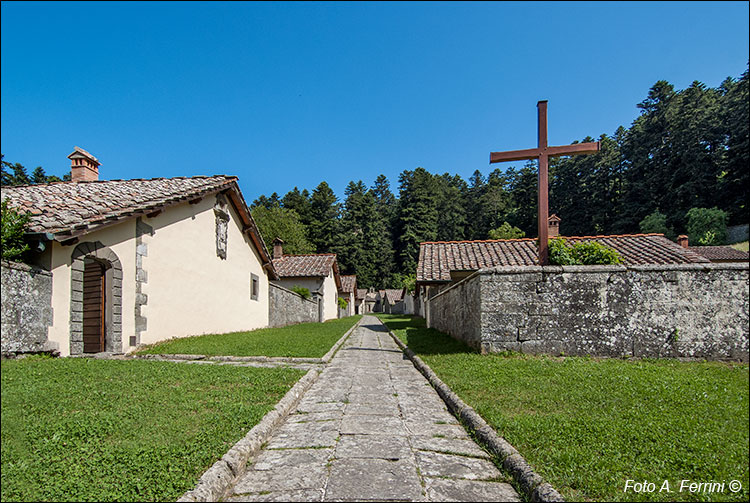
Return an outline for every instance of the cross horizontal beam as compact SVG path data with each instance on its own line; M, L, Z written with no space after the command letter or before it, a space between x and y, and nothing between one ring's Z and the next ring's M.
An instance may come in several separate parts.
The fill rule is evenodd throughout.
M552 146L544 148L538 148L499 152L491 152L490 157L490 163L506 162L522 160L533 159L545 154L550 157L594 153L600 151L600 142L589 142L560 146Z

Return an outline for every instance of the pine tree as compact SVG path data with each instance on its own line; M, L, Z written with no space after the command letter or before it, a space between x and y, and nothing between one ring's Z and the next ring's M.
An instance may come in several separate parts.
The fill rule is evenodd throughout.
M397 254L400 272L410 274L415 272L419 254L419 243L425 241L434 241L437 236L437 227L438 215L434 181L432 175L423 168L419 167L413 171L404 171L399 178L399 235Z
M301 193L295 185L293 190L284 195L281 201L282 207L293 210L298 214L301 221L305 226L309 226L310 222L311 204L310 195L307 189L304 189Z
M340 206L335 195L332 190L324 180L316 188L313 192L311 199L310 218L310 223L308 227L308 237L315 247L317 253L330 253L334 249L338 235L339 229L339 216Z

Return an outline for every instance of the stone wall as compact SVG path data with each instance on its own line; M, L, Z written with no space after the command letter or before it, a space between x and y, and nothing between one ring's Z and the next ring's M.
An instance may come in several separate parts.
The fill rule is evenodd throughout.
M739 225L731 226L727 228L728 234L728 243L736 243L746 241L748 240L750 232L750 225L745 224Z
M0 264L1 314L1 326L0 333L2 354L49 351L56 349L48 341L48 328L52 323L52 276L50 272L23 264L3 260Z
M306 322L319 322L319 315L318 301L305 299L300 295L292 291L273 283L269 283L269 327L277 327Z
M480 271L430 299L428 313L428 325L448 333L485 352L514 351L533 354L654 357L681 357L748 361L749 285L748 264L698 264L674 266L592 266L502 267Z
M472 347L481 348L481 328L480 291L481 285L479 276L475 274L438 294L427 298L425 305L426 316L428 326L453 336L464 341ZM428 287L428 297L430 292Z

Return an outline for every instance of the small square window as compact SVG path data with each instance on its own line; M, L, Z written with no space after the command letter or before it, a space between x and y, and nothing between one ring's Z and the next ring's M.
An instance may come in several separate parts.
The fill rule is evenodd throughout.
M256 301L258 300L259 290L259 277L251 272L251 299Z

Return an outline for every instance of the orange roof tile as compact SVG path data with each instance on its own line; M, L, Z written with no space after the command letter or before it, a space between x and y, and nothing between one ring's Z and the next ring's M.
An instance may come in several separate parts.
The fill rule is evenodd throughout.
M521 238L523 239L468 241L427 242L420 243L420 253L416 276L418 282L451 282L451 271L471 271L498 266L515 266L538 265L536 238ZM584 241L595 241L615 249L622 257L624 265L654 264L701 263L709 262L703 256L682 247L659 234L634 234L632 235L586 236L563 237L569 242Z

